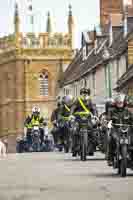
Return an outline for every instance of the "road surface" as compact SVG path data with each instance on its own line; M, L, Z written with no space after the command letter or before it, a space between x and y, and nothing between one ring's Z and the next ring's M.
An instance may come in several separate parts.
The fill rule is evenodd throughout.
M99 153L94 157L90 158L87 162L82 162L77 159L73 159L70 154L67 154L55 152L53 153L42 153L20 154L9 154L6 158L0 159L0 200L72 200L97 200L133 200L133 172L129 170L128 177L124 178L120 178L113 169L107 166L106 162L103 155Z

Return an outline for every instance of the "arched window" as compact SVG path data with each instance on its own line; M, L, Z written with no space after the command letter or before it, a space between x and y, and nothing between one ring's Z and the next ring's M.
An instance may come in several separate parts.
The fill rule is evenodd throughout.
M49 79L48 74L47 72L42 72L40 75L39 79L40 81L40 95L43 96L48 96L48 88L49 84L48 83L48 77Z

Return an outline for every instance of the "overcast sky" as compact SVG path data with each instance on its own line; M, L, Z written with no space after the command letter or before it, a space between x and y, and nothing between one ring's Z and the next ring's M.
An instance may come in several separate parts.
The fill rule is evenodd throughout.
M35 17L35 22L34 29L36 32L45 31L46 29L46 16L48 11L50 11L52 20L53 20L53 31L56 32L66 32L67 30L68 5L70 4L72 5L72 9L75 22L76 42L76 47L79 47L80 43L80 35L83 30L92 29L94 26L99 24L99 0L32 0L33 4L33 10ZM13 32L13 20L14 6L15 0L0 0L1 1L0 8L0 36L6 35L9 33ZM27 8L27 1L29 0L17 0L19 3L19 8L21 19L21 31L28 32L26 31L30 30L29 20Z

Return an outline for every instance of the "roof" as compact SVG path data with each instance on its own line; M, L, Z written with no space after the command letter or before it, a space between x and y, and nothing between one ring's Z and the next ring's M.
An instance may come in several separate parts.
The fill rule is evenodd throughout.
M131 23L131 21L133 22L133 18L128 18L130 19L128 25L128 33L127 37L123 37L123 27L121 26L113 27L113 42L111 46L109 48L109 33L107 36L107 32L104 32L104 37L102 36L97 37L97 53L95 53L94 44L93 42L93 47L91 43L91 48L88 53L87 59L84 62L82 59L82 47L79 52L79 53L72 63L69 66L67 70L64 74L64 78L62 82L64 86L82 78L83 77L88 73L91 71L96 70L94 69L106 61L105 60L103 57L104 46L106 45L110 54L110 59L113 59L127 52L128 46L128 42L127 44L128 38L132 33L133 36L133 23Z
M121 77L118 81L117 84L117 88L115 89L119 89L123 87L126 83L132 79L133 79L133 65L131 65L127 70Z

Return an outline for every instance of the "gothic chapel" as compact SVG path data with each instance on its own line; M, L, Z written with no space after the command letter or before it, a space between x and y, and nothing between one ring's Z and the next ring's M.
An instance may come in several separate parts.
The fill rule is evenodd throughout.
M52 29L50 13L48 13L46 25L46 32L38 34L38 36L32 32L28 32L26 35L21 32L20 27L21 19L20 21L19 11L17 3L15 4L14 25L14 33L4 37L0 39L0 132L1 136L3 135L18 134L23 132L24 120L27 115L31 112L32 107L36 105L40 107L41 113L45 118L50 116L55 104L59 89L59 83L60 77L68 65L72 60L74 53L73 40L74 42L74 23L72 13L71 6L69 6L68 22L68 32L64 33L55 33Z

